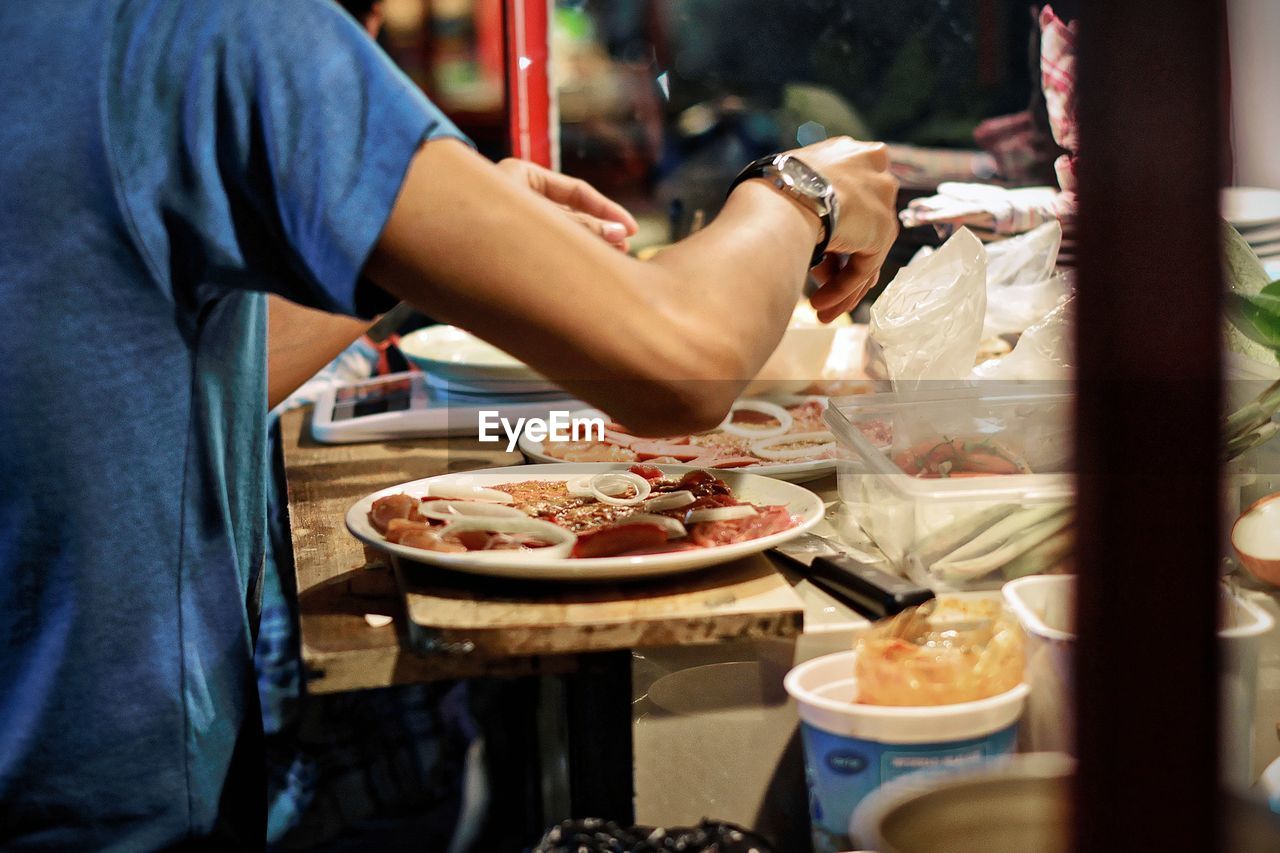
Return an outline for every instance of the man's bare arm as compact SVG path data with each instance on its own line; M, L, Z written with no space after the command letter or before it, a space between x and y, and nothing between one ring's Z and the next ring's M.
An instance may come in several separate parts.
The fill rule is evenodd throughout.
M366 321L304 307L271 294L268 298L268 408L274 408L338 355L364 332L368 325Z
M269 381L269 407L274 408L352 343L366 329L363 321L304 308L272 295L269 305L268 369ZM497 164L498 170L517 185L529 189L553 202L560 213L612 247L625 251L628 237L636 233L638 225L628 211L585 183L525 161L508 158Z
M645 264L612 250L566 218L544 198L505 179L496 168L461 143L444 139L426 143L413 159L396 205L364 273L391 293L495 343L642 433L712 427L776 346L800 293L808 260L820 226L816 216L762 182L752 180L738 187L711 226ZM857 253L864 272L877 270L892 237L892 179L885 177L867 204L846 186L844 194L868 208L845 210L846 222L833 240L831 249ZM831 161L810 163L834 178L838 188L883 173L882 153L867 155L832 146L826 151ZM822 160L824 150L805 149L811 160ZM877 232L868 236L856 234L860 224ZM847 289L852 283L833 282L829 287Z

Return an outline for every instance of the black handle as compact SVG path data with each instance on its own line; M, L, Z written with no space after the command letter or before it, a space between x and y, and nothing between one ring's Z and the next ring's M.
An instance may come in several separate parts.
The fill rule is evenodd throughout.
M894 615L909 607L922 604L934 598L933 591L905 579L864 564L847 555L816 556L809 568L810 579L870 618L876 619Z

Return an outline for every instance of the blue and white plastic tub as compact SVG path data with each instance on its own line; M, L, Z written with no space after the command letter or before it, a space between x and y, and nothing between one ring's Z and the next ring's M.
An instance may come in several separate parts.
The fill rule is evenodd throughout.
M862 799L885 782L916 771L967 768L1015 751L1017 723L1030 688L1024 683L1004 693L978 701L927 707L895 707L856 703L855 651L847 651L816 658L791 669L784 682L787 691L796 701L800 715L815 853L830 853L848 849L851 841L847 834L851 816Z

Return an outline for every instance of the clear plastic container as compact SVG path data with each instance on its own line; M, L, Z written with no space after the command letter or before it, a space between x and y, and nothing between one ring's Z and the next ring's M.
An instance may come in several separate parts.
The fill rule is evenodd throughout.
M1072 398L1065 387L985 382L982 387L956 387L834 398L824 417L845 452L838 464L838 490L848 512L897 568L918 582L938 588L962 588L999 583L1012 578L1062 567L1070 558L1074 482L1070 471ZM907 473L902 466L916 466L931 445L955 447L956 465L927 463L929 479ZM969 460L1012 462L1015 473L978 475Z

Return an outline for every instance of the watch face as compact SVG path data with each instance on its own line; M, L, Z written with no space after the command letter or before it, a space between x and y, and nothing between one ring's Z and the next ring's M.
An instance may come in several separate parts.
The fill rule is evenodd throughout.
M825 194L828 188L828 183L823 177L799 160L793 157L788 157L781 166L781 171L792 185L805 194L815 197L820 197Z

